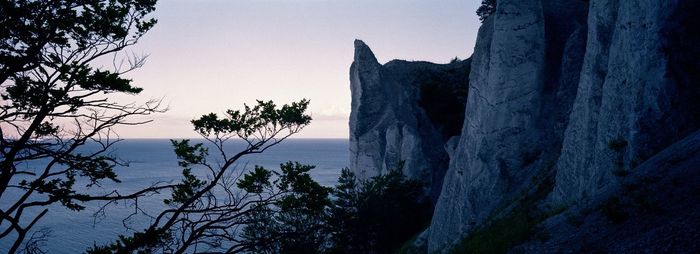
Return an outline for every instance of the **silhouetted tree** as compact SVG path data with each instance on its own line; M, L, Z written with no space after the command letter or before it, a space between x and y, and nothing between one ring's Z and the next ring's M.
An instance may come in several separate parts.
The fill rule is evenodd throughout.
M358 182L351 171L345 168L342 172L334 192L336 198L333 203L327 225L329 225L331 235L330 244L331 253L391 253L397 250L400 246L425 227L431 216L431 205L427 199L422 199L423 187L421 183L415 180L406 179L402 174L400 169L393 170L386 174L377 176L365 181Z
M143 90L133 85L131 80L123 77L126 73L144 65L145 57L130 55L121 60L117 53L134 44L157 22L148 16L155 8L156 0L57 0L47 1L9 0L0 2L0 106L0 199L4 205L0 208L0 241L12 243L8 252L15 253L36 224L48 211L47 206L58 202L70 210L83 210L82 202L97 200L115 200L134 199L146 193L171 186L161 186L122 196L116 191L101 196L76 190L77 179L86 179L88 189L104 180L119 182L113 168L121 162L106 152L119 139L111 128L121 125L136 125L148 122L138 117L162 111L159 100L151 100L143 104L118 103L110 98L115 94L138 94ZM96 67L95 62L106 58L114 60L112 68ZM94 144L99 148L87 152L80 148L89 143ZM29 245L24 249L36 249L38 245ZM32 234L32 239L40 235Z
M387 174L374 177L365 181L358 181L353 173L348 169L343 169L334 189L329 190L319 185L305 173L313 167L288 163L282 165L282 172L296 171L296 186L291 188L281 199L268 204L262 203L247 215L251 223L245 226L242 237L253 248L245 249L249 253L283 253L287 254L306 253L393 253L403 244L425 227L430 218L431 206L428 200L423 198L423 185L417 181L406 179L399 170L393 170ZM331 190L334 197L329 200L328 195ZM283 184L277 189L288 189ZM267 176L271 173L260 173Z
M335 198L330 209L330 213L327 224L329 228L331 243L330 253L369 253L365 243L368 242L367 234L360 234L363 226L359 225L360 221L359 216L359 191L358 182L353 172L346 168L341 171L338 182L333 191Z
M306 113L309 101L302 100L278 108L272 101L260 101L252 107L246 105L243 111L229 109L223 118L213 113L192 121L195 129L211 146L205 147L203 143L190 144L189 140L172 141L180 165L183 169L183 180L174 187L170 198L163 201L171 207L158 213L153 222L142 231L126 236L122 236L114 243L104 246L97 246L87 251L91 253L189 253L204 249L213 252L238 253L256 248L263 242L251 242L240 237L243 227L259 223L259 219L274 205L282 208L282 212L296 212L300 204L310 206L312 210L323 206L324 189L310 179L307 173L312 167L293 163L282 164L280 172L276 173L258 166L241 176L242 170L236 170L236 162L244 156L263 152L297 133L310 123L311 118ZM241 151L232 155L225 149L226 144L234 138L242 140L248 145ZM276 241L280 239L275 230L264 234L266 241ZM311 205L308 200L320 200L318 204ZM278 217L286 214L271 210ZM285 230L283 235L289 235L295 232L289 233ZM209 148L213 148L215 152L210 154Z
M272 203L266 204L262 203L255 208L255 212L247 216L251 223L245 226L242 237L247 244L254 247L245 251L251 253L295 253L304 254L323 253L327 236L325 228L326 209L330 204L329 194L330 189L322 186L313 180L307 172L314 167L295 163L281 164L281 177L276 183L278 189L290 190Z

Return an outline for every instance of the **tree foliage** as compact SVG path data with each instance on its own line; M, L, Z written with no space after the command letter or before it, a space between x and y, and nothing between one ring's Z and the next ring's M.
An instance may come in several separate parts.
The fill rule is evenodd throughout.
M171 208L158 212L152 223L143 230L128 236L121 236L116 242L103 246L93 246L88 253L152 253L156 252L179 253L188 253L200 250L231 253L256 250L265 242L280 242L283 237L301 232L299 228L289 229L277 227L269 231L258 231L254 233L264 233L265 239L256 243L239 237L247 232L241 229L249 225L259 224L263 214L274 213L276 220L284 221L283 225L303 225L287 219L296 217L286 214L302 214L324 209L327 198L327 190L311 179L307 172L314 167L291 162L282 164L279 171L272 171L259 166L245 173L235 163L245 155L261 153L300 131L311 122L311 117L305 113L310 101L302 100L278 107L271 101L259 101L253 106L244 105L244 110L229 110L222 116L213 113L204 115L192 121L195 131L206 140L206 145L202 143L191 144L189 140L171 141L184 177L181 182L172 188L171 197L163 201ZM245 142L246 148L232 155L226 148L233 139Z
M386 174L377 176L365 181L358 182L351 171L344 169L341 173L338 185L334 188L335 199L331 208L328 224L332 235L330 243L331 248L330 253L391 253L395 251L405 242L425 227L429 221L432 213L431 205L428 200L422 200L423 187L421 183L415 180L406 179L402 174L400 169L393 170Z
M252 253L322 253L326 237L326 233L324 221L326 209L330 204L329 194L331 189L322 186L313 180L307 172L314 167L290 162L281 165L281 174L277 174L279 178L274 183L278 189L288 190L288 192L273 202L256 206L253 213L247 216L250 222L243 230L242 239L253 247L245 251Z
M481 6L477 9L476 13L479 17L479 18L482 22L492 15L496 10L497 4L497 0L482 0Z
M262 207L250 216L255 223L246 226L244 238L256 247L249 253L393 253L404 243L426 226L431 214L431 205L426 201L421 200L423 185L417 181L406 179L399 170L393 170L387 174L374 177L365 181L358 181L353 173L348 169L343 169L336 185L329 193L310 179L303 181L309 187L293 190L284 202ZM327 194L332 194L332 199L328 199Z
M12 0L0 2L0 97L0 198L6 206L0 207L0 240L12 242L10 253L16 252L34 226L48 211L45 206L58 203L72 210L84 210L83 202L95 200L119 200L136 198L153 189L122 196L116 191L102 195L77 190L79 180L87 179L87 188L109 181L119 182L113 167L124 164L107 152L118 139L112 129L117 126L142 124L148 121L133 119L162 111L157 99L141 104L116 102L110 99L111 94L136 95L143 90L123 75L144 65L145 57L131 55L123 57L117 54L138 41L157 21L147 15L155 10L155 0L92 0L70 1L65 0L45 1ZM107 69L95 63L108 58L113 60L113 66ZM82 149L87 144L95 144L97 148L89 151ZM34 249L37 245L27 241L24 249Z
M170 196L162 201L169 207L153 215L153 221L142 230L121 236L112 243L88 249L89 253L188 253L206 250L225 252L311 253L332 251L339 252L341 244L350 243L350 249L382 252L393 248L409 232L413 233L418 222L424 222L423 204L415 200L422 187L394 173L358 184L350 171L344 171L339 186L331 190L316 183L307 173L314 167L291 162L282 164L279 172L257 167L247 172L237 167L238 160L247 155L261 153L299 132L310 123L311 117L306 112L309 102L303 100L279 107L271 101L260 101L241 110L229 110L222 114L208 114L192 121L194 129L206 142L193 144L190 140L173 140L172 144L183 178L174 184L156 184L133 193L123 194L116 190L98 196L89 189L105 181L120 182L114 168L127 165L110 153L112 146L120 140L112 128L122 125L137 125L149 122L138 118L163 111L158 100L150 100L142 104L116 102L114 94L137 95L143 90L124 75L142 66L146 57L118 54L135 44L157 21L147 16L155 10L156 0L61 0L49 1L11 0L0 3L0 158L0 200L9 205L0 209L0 240L13 242L9 252L15 253L24 245L24 249L38 251L44 234L30 234L35 224L48 213L47 205L58 204L75 211L86 209L83 202L96 201L106 202L98 212L114 202L132 201L138 212L138 198L155 193L166 193ZM246 147L237 153L230 153L226 145L235 139L245 141ZM98 64L111 57L113 61L110 69ZM85 150L86 144L98 148ZM337 198L328 198L332 192Z

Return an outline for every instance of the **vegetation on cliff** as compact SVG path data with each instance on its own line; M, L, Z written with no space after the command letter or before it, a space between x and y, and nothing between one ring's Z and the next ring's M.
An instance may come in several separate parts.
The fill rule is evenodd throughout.
M406 179L399 170L394 170L385 175L381 175L365 181L358 181L353 172L344 168L334 189L322 187L310 179L305 180L304 185L295 187L300 191L291 193L280 201L263 206L248 217L253 222L244 228L244 238L253 248L247 250L252 253L335 253L339 254L362 253L391 253L425 226L430 219L431 207L429 203L420 200L423 186L417 181ZM282 238L273 238L276 236L285 236Z

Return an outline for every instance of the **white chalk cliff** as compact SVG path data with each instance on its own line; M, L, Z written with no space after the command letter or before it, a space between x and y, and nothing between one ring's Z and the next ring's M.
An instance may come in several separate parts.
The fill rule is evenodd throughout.
M351 167L360 179L366 179L401 167L404 174L414 179L419 179L426 184L426 194L434 198L440 193L442 181L449 161L448 152L445 147L451 137L459 134L464 113L464 104L466 100L470 60L454 61L449 64L436 64L425 62L391 61L383 65L379 63L370 49L364 42L357 40L355 44L355 59L351 67L350 74L352 97L352 109L350 117L350 135Z
M532 209L546 210L550 207L583 207L609 195L610 189L626 181L623 175L631 173L658 153L685 138L685 143L697 142L698 138L686 138L700 128L700 47L700 2L692 0L499 0L496 11L482 24L471 60L466 103L461 131L444 135L419 105L420 89L412 79L418 73L405 62L381 65L363 42L355 42L355 63L351 69L352 111L350 122L351 152L351 168L362 177L379 174L401 161L406 161L405 173L440 188L432 223L423 235L428 253L447 252L457 243L494 219L505 216L517 209ZM684 160L697 162L697 153L688 153ZM431 72L451 66L430 66ZM679 147L697 147L688 143Z

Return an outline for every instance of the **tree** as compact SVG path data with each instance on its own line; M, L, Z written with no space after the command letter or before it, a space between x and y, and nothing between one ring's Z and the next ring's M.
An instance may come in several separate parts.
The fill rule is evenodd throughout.
M290 212L296 212L300 204L311 205L307 200L319 200L311 209L323 208L324 189L310 179L307 173L312 167L293 163L282 164L280 172L275 173L259 166L244 174L242 170L236 170L236 162L244 156L263 152L297 133L310 123L311 117L305 113L309 102L302 100L278 108L272 101L259 101L252 107L246 105L243 110L228 110L224 117L211 113L192 121L195 129L207 142L208 147L202 143L190 144L189 140L172 141L180 165L183 169L183 180L173 188L170 199L163 200L170 207L154 216L154 221L143 230L130 236L122 236L114 243L104 246L97 246L87 251L91 253L153 253L157 252L186 253L198 251L236 253L250 250L264 243L248 241L239 237L244 226L255 225L268 213L277 211L269 210L273 204ZM243 140L247 147L234 155L228 152L226 146L233 139ZM277 234L274 230L264 234L266 241L274 241L292 233ZM210 147L215 152L210 154Z
M122 58L117 54L137 42L157 21L147 15L155 10L156 0L61 0L45 1L12 0L0 2L0 96L3 102L0 106L0 200L9 205L0 208L0 240L13 242L9 253L16 252L34 226L49 210L45 207L58 202L70 210L83 210L82 202L97 200L117 200L134 199L146 193L174 186L157 186L124 196L116 191L100 195L76 190L77 179L87 179L87 189L104 181L120 182L112 169L123 162L107 153L112 145L119 140L112 128L122 125L138 125L148 122L140 117L163 111L158 100L150 100L143 104L117 102L109 98L115 94L138 95L142 90L123 75L144 65L145 57L132 55ZM97 67L96 62L110 57L114 60L112 68ZM81 148L88 144L95 144L100 148L87 152ZM25 212L33 209L38 211L28 216Z
M384 175L380 175L358 183L353 173L345 168L341 173L338 184L333 192L336 197L330 209L330 214L327 224L331 233L330 245L332 253L391 253L395 251L404 243L426 226L429 221L432 210L428 200L421 199L423 188L422 184L415 180L406 179L402 174L400 169L395 169Z
M488 18L491 14L495 13L497 5L497 0L482 0L481 6L477 9L476 13L479 17L480 21L482 21L482 22Z
M274 202L257 206L254 212L247 217L251 223L245 226L242 237L252 248L245 251L253 253L295 253L304 254L323 253L327 236L325 228L326 209L330 204L329 194L331 189L322 186L313 180L307 172L314 166L287 163L281 165L282 175L276 185L278 189L287 189L287 193Z
M336 198L331 206L327 224L329 228L331 243L332 243L330 253L369 253L365 243L368 242L367 234L362 234L362 225L360 225L359 210L359 188L357 180L353 172L347 168L343 168L338 179L338 183L333 190L333 194Z
M421 198L423 194L423 185L417 181L406 179L399 170L393 170L387 174L374 177L365 181L358 181L353 172L346 168L342 170L336 186L330 191L314 181L306 172L313 167L288 163L282 165L282 172L287 172L291 169L299 173L282 175L296 175L297 184L275 202L262 203L248 214L249 222L244 228L242 238L253 248L245 249L249 253L281 253L290 254L303 253L307 254L320 253L392 253L427 225L432 211L429 201ZM277 189L289 189L281 184ZM331 199L327 198L330 192L335 196Z

